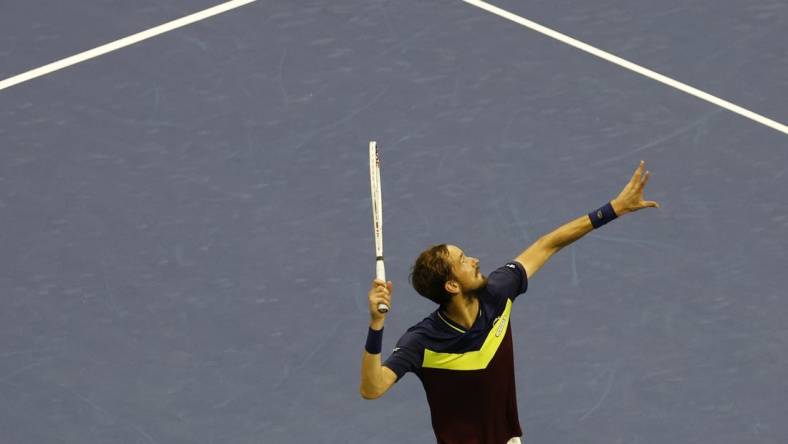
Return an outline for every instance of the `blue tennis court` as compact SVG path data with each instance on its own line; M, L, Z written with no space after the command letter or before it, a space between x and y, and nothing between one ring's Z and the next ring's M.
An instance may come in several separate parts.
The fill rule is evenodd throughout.
M777 443L787 441L788 304L783 283L788 258L788 135L460 1L261 0L0 91L0 433L2 443L435 443L427 404L419 379L408 374L379 401L359 397L359 367L369 318L366 296L375 272L367 144L376 139L381 155L387 276L395 285L383 341L384 357L404 331L436 308L408 285L408 271L417 255L431 244L452 243L477 257L485 273L505 264L545 233L602 205L619 193L642 158L652 173L645 196L661 204L595 230L551 259L512 308L518 403L525 443ZM494 5L778 122L788 124L788 5L784 0L546 1L493 0ZM0 80L205 9L221 0L34 2L0 5Z

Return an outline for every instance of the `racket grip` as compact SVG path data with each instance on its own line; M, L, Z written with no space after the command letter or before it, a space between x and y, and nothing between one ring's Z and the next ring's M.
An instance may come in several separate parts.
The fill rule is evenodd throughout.
M383 281L385 284L386 280L385 273L385 268L383 259L376 259L376 278ZM381 313L387 313L391 307L383 303L378 304L378 311Z

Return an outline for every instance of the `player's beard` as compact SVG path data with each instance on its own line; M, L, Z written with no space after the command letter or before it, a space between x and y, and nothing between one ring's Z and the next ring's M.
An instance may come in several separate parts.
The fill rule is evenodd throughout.
M476 288L470 289L463 292L463 296L466 302L469 302L474 299L478 299L478 296L481 291L484 290L487 284L487 278L479 272L479 276L482 280L479 284L474 284L479 286Z

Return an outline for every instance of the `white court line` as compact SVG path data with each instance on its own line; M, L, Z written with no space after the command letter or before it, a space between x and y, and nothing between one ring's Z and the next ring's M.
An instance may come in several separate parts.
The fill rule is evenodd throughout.
M68 57L46 65L0 81L0 91L10 87L76 64L142 41L173 30L208 18L256 1L257 0L232 0L227 2L155 27L78 54Z
M737 105L655 72L575 39L500 8L480 0L462 0L465 2L545 35L610 62L667 85L738 114L788 135L788 126L748 110Z

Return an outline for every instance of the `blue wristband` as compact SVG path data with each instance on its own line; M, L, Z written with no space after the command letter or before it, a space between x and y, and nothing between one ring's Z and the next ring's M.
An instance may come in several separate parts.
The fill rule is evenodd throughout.
M380 354L382 349L382 342L383 328L380 330L374 330L370 327L368 331L367 341L365 347L367 353L372 354Z
M607 203L607 204L600 208L588 214L594 229L598 228L617 218L617 216L613 208L611 203Z

